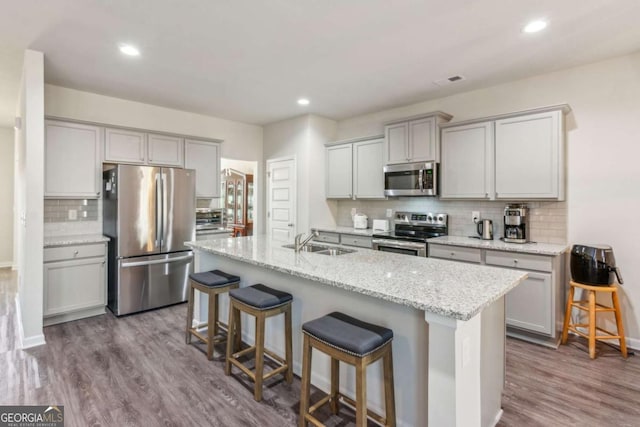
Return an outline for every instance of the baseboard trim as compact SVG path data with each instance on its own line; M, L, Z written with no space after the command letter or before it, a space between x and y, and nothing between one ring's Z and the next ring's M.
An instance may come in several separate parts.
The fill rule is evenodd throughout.
M1 262L0 263L0 268L13 268L14 266L14 265L12 261L3 261Z
M493 427L494 427L498 424L502 417L504 412L502 408L501 408L496 415L494 420L493 423Z

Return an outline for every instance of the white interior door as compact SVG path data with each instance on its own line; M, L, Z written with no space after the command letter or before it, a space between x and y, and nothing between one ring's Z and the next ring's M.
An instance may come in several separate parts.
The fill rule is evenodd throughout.
M267 185L268 189L267 204L267 234L272 240L281 241L292 241L296 232L296 167L295 159L288 159L267 160Z

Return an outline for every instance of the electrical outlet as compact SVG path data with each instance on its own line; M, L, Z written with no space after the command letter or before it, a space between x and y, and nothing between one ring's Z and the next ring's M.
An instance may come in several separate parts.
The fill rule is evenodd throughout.
M472 211L472 220L475 224L476 223L480 220L480 212L478 211Z
M393 214L393 210L391 209L386 209L386 216L387 218L391 218Z
M70 209L68 212L68 219L71 220L76 220L77 218L77 210L73 209Z

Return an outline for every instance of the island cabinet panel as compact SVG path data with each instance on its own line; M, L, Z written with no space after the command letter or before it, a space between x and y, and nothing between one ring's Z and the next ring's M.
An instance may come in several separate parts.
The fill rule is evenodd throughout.
M101 193L100 165L102 145L102 133L99 127L80 124L48 120L45 125L45 164L44 197L49 198L99 198Z
M185 168L196 170L196 197L201 198L216 198L220 197L221 184L220 183L220 143L186 139L185 142L185 156L184 160Z
M563 156L562 111L550 111L544 113L534 114L495 121L495 149L496 163L495 174L497 199L558 199L564 197L562 176L564 172L564 167L560 163Z
M105 161L120 163L145 164L147 156L146 149L146 134L144 133L130 130L113 128L105 128Z
M441 162L441 199L489 199L493 197L493 175L494 153L493 122L483 122L457 127L446 128L442 130Z
M43 312L44 326L97 315L104 313L107 300L106 275L106 243L53 247L44 249L43 278Z
M352 180L353 174L353 149L352 144L346 144L342 145L332 146L326 148L326 160L327 164L326 175L327 173L325 190L326 198L344 199L353 198L353 192Z
M172 136L157 134L148 134L148 164L153 165L183 167L184 140L181 138Z

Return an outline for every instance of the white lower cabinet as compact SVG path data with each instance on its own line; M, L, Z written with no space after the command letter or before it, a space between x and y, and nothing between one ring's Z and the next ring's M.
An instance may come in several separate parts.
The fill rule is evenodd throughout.
M105 313L107 293L106 280L106 243L93 244L47 248L44 249L44 284L43 305L44 326Z
M473 248L468 247L434 244L429 243L429 257L477 263L496 267L517 269L528 273L528 278L516 287L507 293L505 303L507 335L515 337L546 346L557 347L560 337L563 319L564 299L564 253L556 256Z

